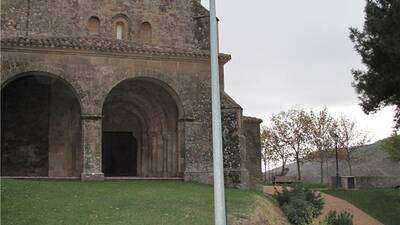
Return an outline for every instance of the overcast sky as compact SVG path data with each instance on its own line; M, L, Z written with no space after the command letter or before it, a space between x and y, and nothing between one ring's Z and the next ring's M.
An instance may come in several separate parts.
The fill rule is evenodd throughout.
M331 113L337 116L343 114L358 122L359 126L370 133L374 141L387 137L391 134L393 123L393 108L387 108L376 114L368 116L364 114L359 106L357 96L351 84L353 78L350 71L353 68L362 68L361 59L354 50L352 42L348 39L349 27L363 27L365 0L290 0L286 1L266 0L217 0L217 14L220 20L220 44L221 52L232 54L232 60L225 66L225 80L226 92L232 96L244 109L244 114L261 118L265 121L273 114L297 105L307 108L321 108L326 106ZM207 7L208 0L202 2Z

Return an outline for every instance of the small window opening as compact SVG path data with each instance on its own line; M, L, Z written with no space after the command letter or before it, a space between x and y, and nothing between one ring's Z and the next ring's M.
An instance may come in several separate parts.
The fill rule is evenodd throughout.
M90 18L88 22L88 29L91 35L92 34L98 34L99 32L100 23L100 19L98 17L94 16L90 17Z
M141 24L140 29L140 38L142 43L147 44L151 44L152 42L152 28L150 23L149 22L145 22Z
M118 40L122 40L124 38L124 34L125 30L124 23L122 22L117 22L116 27L116 37Z

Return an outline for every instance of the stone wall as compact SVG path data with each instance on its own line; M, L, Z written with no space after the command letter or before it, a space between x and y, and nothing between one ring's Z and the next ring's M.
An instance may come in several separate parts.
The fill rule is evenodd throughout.
M74 95L62 81L53 79L50 87L49 110L49 129L48 133L49 137L49 173L48 175L52 177L79 177L82 169L82 152L80 114L80 108L79 103Z
M248 117L243 117L243 124L245 140L246 157L245 161L246 167L248 171L249 177L249 182L248 186L258 189L260 190L263 177L262 178L261 165L261 151L260 128L260 123L262 122L260 119Z
M111 0L3 0L1 3L1 29L3 38L27 36L36 37L69 37L73 36L77 37L90 36L106 38L116 38L115 21L119 20L123 20L126 25L126 39L132 41L149 45L165 46L182 49L208 49L208 20L203 18L207 11L201 5L197 0L183 0L165 1L143 0L139 1L135 0L123 0L119 1ZM140 40L142 33L141 28L143 24L148 24L151 26L152 40ZM98 31L94 32L89 29L92 27L89 22L91 18L96 18L99 22Z
M180 152L178 167L178 171L183 171L185 180L198 181L204 183L212 183L212 159L210 74L208 60L167 60L160 59L146 60L135 57L126 57L102 56L86 54L76 55L70 55L68 51L64 52L57 52L33 50L28 54L24 54L17 51L3 51L1 77L3 82L8 80L25 72L34 71L43 71L64 80L70 84L82 106L81 113L84 157L82 178L101 177L101 142L103 107L111 91L123 81L139 79L152 80L161 85L177 104L178 118L178 124L174 129L178 129L177 151ZM245 173L251 179L257 176L258 163L257 140L259 133L259 124L242 122L241 109L237 104L232 102L227 95L223 94L224 110L224 130L225 138L224 159L227 183L233 186L249 183L243 179ZM155 96L146 98L154 99L163 94L157 94L156 89L151 89ZM246 148L243 147L242 139L243 133L246 138ZM156 117L156 114L144 113L148 116ZM252 169L247 173L248 167Z
M2 90L2 174L8 176L49 176L53 177L76 176L80 175L82 159L81 142L80 113L79 104L69 89L62 82L49 77L39 76L28 76L13 81Z
M207 180L212 169L211 146L211 114L210 79L208 61L196 60L198 61L180 60L175 61L167 60L148 60L126 57L122 58L107 56L100 57L96 55L70 55L66 53L57 53L36 51L25 54L16 51L4 51L2 55L2 64L1 77L2 83L22 73L32 71L44 71L59 77L71 85L82 104L82 124L85 156L84 171L90 174L101 174L101 129L103 106L106 98L114 87L123 81L129 79L140 78L153 79L165 85L176 93L174 98L180 102L178 130L184 134L178 139L181 155L185 160L179 170L184 171L188 180L197 180L203 182ZM196 179L192 174L200 174L203 178Z
M2 175L11 176L48 176L48 151L49 103L49 89L47 83L41 83L32 77L19 80L2 89L1 96L2 100L1 115L2 137L1 165Z
M400 187L400 178L399 176L395 177L391 177L385 176L387 177L369 176L366 176L362 177L355 177L356 188L387 188Z
M62 0L3 0L1 4L1 32L2 36L1 77L2 88L8 81L22 74L43 74L56 77L69 84L80 104L82 152L60 154L55 150L50 153L50 158L62 156L77 162L64 170L68 174L75 173L80 168L82 179L102 179L102 128L114 130L126 129L123 125L137 126L139 120L148 120L147 127L142 124L141 133L147 128L148 135L155 138L142 139L140 144L173 151L155 151L156 158L177 157L176 162L165 176L182 176L186 180L212 184L212 154L210 64L209 50L209 26L208 11L201 6L198 0L155 1L151 0ZM220 54L220 80L223 99L224 163L227 183L233 186L254 184L259 170L259 123L255 120L243 119L241 107L224 93L224 64L230 60L230 55ZM164 92L152 87L144 97L139 91L133 94L133 98L108 107L103 111L107 99L114 88L130 80L144 80L157 83ZM128 115L126 108L117 105L131 104L131 99L135 99L135 107L128 108L141 115L125 124L118 122L116 117L110 118L116 110L123 117ZM62 140L69 142L80 134L74 132L58 135L50 135L53 144L75 149L75 145L67 147L63 145ZM50 123L67 127L62 118L71 118L72 126L76 127L76 117L61 113L50 117ZM155 160L149 171L145 163L139 166L144 171L168 172L165 167L170 165ZM175 114L170 110L162 110L163 103L170 105L165 95L170 95L177 107ZM62 173L66 161L62 161L61 166L49 163L54 175ZM62 101L51 106L54 111L61 112L59 107L66 107ZM117 25L122 27L121 40L116 40ZM164 156L164 152L172 152L176 150L177 155ZM55 134L59 134L59 129L50 129ZM147 108L142 112L136 112L140 108ZM59 97L57 93L49 94ZM140 40L144 38L152 40Z

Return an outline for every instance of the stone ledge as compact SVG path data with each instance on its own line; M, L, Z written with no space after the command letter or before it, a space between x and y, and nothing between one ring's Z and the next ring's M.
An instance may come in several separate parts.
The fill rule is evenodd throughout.
M178 49L166 47L160 47L145 45L141 45L134 42L111 39L90 37L56 37L40 38L18 37L12 38L1 38L1 48L4 49L8 48L23 49L32 49L63 50L86 51L102 53L116 53L132 55L138 55L168 57L176 57L202 59L209 59L210 56L209 51L199 50L192 50ZM219 58L223 64L227 62L231 59L231 56L227 54L219 54Z
M1 176L0 178L3 179L9 179L26 180L79 180L82 178L78 177L47 177L39 176L41 177L25 176Z
M103 181L104 179L104 174L102 173L82 173L81 175L81 179L84 181Z
M258 118L253 117L243 116L243 120L246 122L253 123L259 123L259 124L263 122L263 120Z

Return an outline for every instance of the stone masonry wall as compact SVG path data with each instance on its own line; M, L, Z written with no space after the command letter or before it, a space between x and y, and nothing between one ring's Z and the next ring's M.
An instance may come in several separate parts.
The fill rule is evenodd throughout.
M113 87L125 80L137 78L153 79L167 86L173 91L181 106L178 127L185 134L177 140L182 143L182 153L185 159L184 165L185 177L189 180L195 180L206 183L210 183L209 175L212 174L211 141L211 118L210 75L208 61L193 61L181 60L177 61L165 60L148 60L126 57L122 58L116 57L102 57L86 55L71 55L63 53L32 52L28 54L10 51L2 54L1 82L4 82L22 73L32 71L40 71L49 73L59 77L71 85L82 105L81 111L85 159L83 170L100 177L101 169L101 126L103 103Z
M244 160L249 174L249 186L253 188L260 189L262 181L261 162L261 151L260 128L260 123L263 122L259 119L248 117L243 117L243 126L245 139L246 159Z
M9 176L40 176L63 177L79 176L81 171L82 157L80 118L79 104L71 92L62 82L49 77L39 76L28 76L16 80L12 82L2 90L2 174Z
M49 92L48 85L39 82L32 77L30 77L11 84L2 90L1 124L2 128L1 166L2 176L48 176L48 143L49 109Z
M126 39L140 43L145 43L149 45L164 46L181 49L208 49L208 23L207 19L202 19L207 11L201 5L197 0L160 0L156 1L152 0L123 0L119 1L111 0L3 0L1 3L1 30L3 38L27 36L36 37L83 37L90 36L106 38L115 38L116 34L114 22L119 18L126 22L127 35ZM140 41L142 23L150 24L152 36L152 40ZM88 22L91 17L99 18L99 27L98 32L93 33L89 32L89 27Z
M83 158L81 168L83 179L101 179L103 175L101 169L103 110L104 102L113 88L127 80L144 79L158 84L171 95L178 106L178 123L174 128L179 133L176 141L182 162L178 163L178 171L182 171L185 180L212 183L212 152L210 62L208 53L209 45L209 26L208 11L196 0L120 0L3 0L1 4L2 31L1 84L24 73L42 73L58 77L70 85L81 105L81 129ZM259 126L256 120L243 119L241 107L223 92L224 163L227 183L234 186L238 184L248 184L248 177L257 179L259 169ZM224 64L231 59L229 55L220 55L220 77L221 89L224 90ZM116 39L116 22L125 25L123 41ZM139 40L143 36L152 40ZM146 28L144 35L142 27ZM74 168L80 168L78 163ZM79 159L79 154L74 156Z

